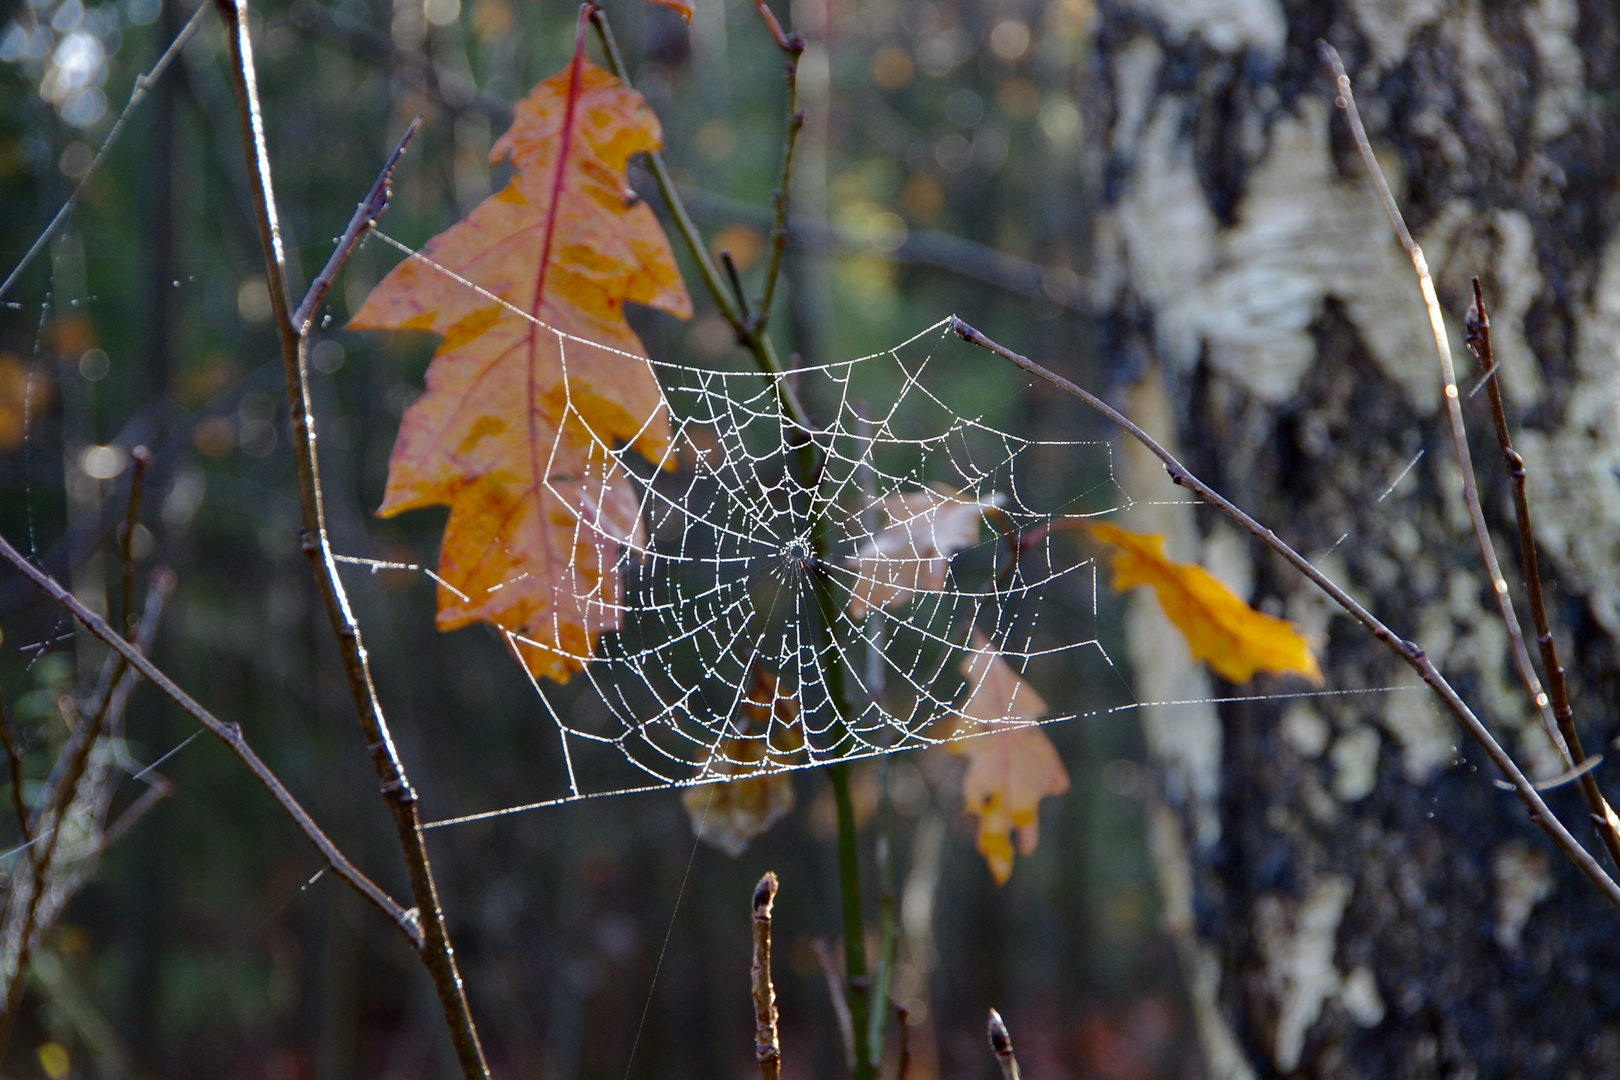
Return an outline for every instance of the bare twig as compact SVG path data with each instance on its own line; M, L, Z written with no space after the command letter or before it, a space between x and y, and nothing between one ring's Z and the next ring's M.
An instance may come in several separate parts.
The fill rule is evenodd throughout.
M791 57L796 57L803 52L804 44L802 37L796 33L789 34L784 32L780 24L764 0L754 0L756 8L760 13L774 41L780 49Z
M827 941L817 936L812 942L812 948L822 972L826 984L838 1027L847 1065L853 1071L855 1061L854 1030L849 1004L845 994L843 979L839 971L837 962Z
M1020 1070L1015 1054L1010 1034L1002 1018L996 1009L990 1008L988 1018L988 1038L1003 1076L1004 1080L1020 1080Z
M0 1017L0 1056L9 1039L36 942L45 934L57 912L65 886L52 877L58 855L63 849L64 825L76 809L96 802L101 792L93 792L84 800L79 789L110 717L120 715L135 681L126 659L115 652L104 666L90 707L61 752L30 823L30 835L43 841L31 849L30 871L26 877L26 901L15 938L15 953L4 996L4 1013ZM166 569L155 571L144 614L133 644L139 654L150 649L163 608L174 587L174 575ZM11 903L21 898L15 877L7 907L7 941L10 942ZM64 872L71 877L71 864Z
M143 445L138 445L131 450L131 476L126 519L123 525L120 546L123 565L122 586L122 611L124 616L126 636L134 632L135 618L133 607L135 564L133 549L135 532L138 525L145 475L153 460L151 452Z
M19 824L21 844L29 847L31 861L37 862L37 856L32 848L33 834L22 790L23 775L22 768L22 757L14 737L10 711L4 702L3 690L0 690L0 738L4 744L8 759L13 809Z
M326 265L311 284L303 300L292 316L293 327L300 336L307 335L316 312L346 261L364 237L386 211L392 194L391 183L393 174L422 123L423 115L417 114L397 144L366 196L359 204Z
M0 558L14 567L50 598L82 623L92 634L122 656L127 663L230 749L246 766L333 869L363 897L391 920L415 949L420 947L421 932L416 915L403 909L351 864L245 741L237 724L221 721L192 698L101 618L82 604L66 587L36 568L4 538L0 536Z
M1527 777L1416 643L1401 638L1288 544L1195 475L1137 424L1090 392L1041 365L998 344L953 315L949 327L963 339L997 355L1085 403L1124 430L1163 463L1173 483L1188 488L1285 559L1415 670L1498 766L1530 813L1532 818L1616 907L1620 909L1620 887L1555 817Z
M1442 379L1444 403L1462 478L1464 500L1469 512L1476 543L1480 551L1508 638L1514 669L1555 747L1567 758L1568 754L1530 658L1520 623L1488 529L1478 492L1446 326L1424 253L1412 237L1371 146L1354 99L1350 79L1336 50L1325 41L1318 41L1319 48L1335 79L1336 105L1345 113L1357 148L1398 239L1411 260L1425 307Z
M786 34L764 0L755 0L756 5L778 47L786 55L785 74L787 86L787 119L779 184L773 196L774 209L770 250L753 333L762 334L769 322L788 236L789 204L796 143L804 124L805 114L798 106L797 67L806 44L799 33Z
M1602 795L1589 768L1582 743L1575 726L1564 673L1547 616L1527 488L1527 477L1524 461L1512 445L1499 383L1500 373L1492 348L1489 319L1479 278L1473 277L1474 303L1467 316L1467 344L1482 363L1498 441L1508 475L1516 514L1521 561L1552 709L1573 775L1561 779L1578 779L1595 826L1615 866L1620 867L1620 820Z
M137 77L128 102L98 148L89 165L77 181L71 194L21 259L0 285L0 297L4 297L75 209L86 183L118 141L130 116L144 99L150 86L161 77L193 35L203 19L206 7L200 6L148 72Z
M153 809L173 793L173 785L163 776L155 775L149 780L147 789L124 810L104 832L100 846L101 850L109 849Z
M445 924L420 822L416 796L408 781L372 681L366 652L332 554L326 528L307 370L307 337L295 326L289 298L270 163L265 146L245 0L216 0L227 26L240 122L247 155L271 304L281 344L299 485L302 539L340 651L363 735L404 856L420 928L418 953L433 982L465 1080L487 1080L488 1070Z
M762 1080L779 1080L781 1065L778 1020L771 966L771 922L778 881L773 871L762 876L752 895L753 959L751 969L751 988L756 1020L755 1055L760 1068Z
M737 267L729 249L723 249L718 253L742 318L743 326L752 327L756 322ZM740 334L739 343L746 346L748 342L746 334Z
M896 1080L907 1080L911 1053L911 1046L909 1030L910 1020L909 1009L903 1004L896 1002L893 1006L893 1014L898 1028L900 1040L896 1072Z

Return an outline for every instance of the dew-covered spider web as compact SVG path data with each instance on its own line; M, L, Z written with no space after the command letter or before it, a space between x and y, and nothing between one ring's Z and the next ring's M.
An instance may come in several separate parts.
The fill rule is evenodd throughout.
M996 702L968 693L968 672L999 654L1012 668L1072 666L1082 653L1103 668L1111 663L1095 632L1097 567L1061 525L1130 504L1114 479L1111 446L1102 442L1043 442L1043 453L1096 478L1090 489L1061 507L1032 492L1025 475L1035 443L996 426L950 399L973 384L964 378L963 350L940 323L885 352L774 376L652 362L664 391L674 437L668 457L655 465L627 447L595 442L595 479L582 490L576 477L547 478L549 493L575 508L576 551L614 553L610 561L563 576L556 608L586 612L589 624L607 627L587 651L569 653L590 693L530 679L557 732L569 783L559 802L601 791L695 784L921 747L1030 722L1042 714L1026 690ZM1045 631L1046 606L1084 614L1088 631L1077 639ZM817 419L801 427L783 411L788 393L814 407ZM602 508L633 504L640 526L629 536ZM559 634L539 639L505 629L510 644L556 651ZM560 334L566 358L584 344ZM383 569L391 564L346 555L344 560ZM935 355L955 346L954 364Z
M1088 709L1049 706L1036 689L1103 680L1116 689L1126 682L1098 633L1099 566L1081 524L1136 504L1117 479L1112 443L1099 440L1030 439L1006 428L1022 376L987 395L1003 362L958 341L946 318L887 350L768 375L739 361L707 367L651 360L673 436L664 459L651 463L632 447L592 437L588 468L546 473L548 506L565 508L576 556L554 584L551 611L573 613L596 632L585 647L569 650L562 629L500 628L514 656L559 655L580 672L565 687L523 669L556 736L566 776L565 790L527 803L432 823L442 826L605 795L712 783L931 746L1016 728L1139 707L1139 702ZM566 384L604 348L517 312L558 341ZM343 554L339 561L371 569L421 571L470 607L477 603L427 567ZM381 239L494 300L493 295L380 232ZM568 392L562 429L590 428ZM540 456L560 454L561 437Z

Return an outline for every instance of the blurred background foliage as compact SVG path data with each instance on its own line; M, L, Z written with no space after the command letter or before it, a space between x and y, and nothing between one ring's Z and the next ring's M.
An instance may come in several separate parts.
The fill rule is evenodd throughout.
M0 303L0 527L92 605L118 614L116 527L128 499L130 449L144 443L155 455L134 549L143 565L172 565L181 579L155 651L159 665L247 736L352 857L399 896L404 876L299 541L285 401L218 20L210 14L87 184L73 217ZM892 347L952 311L1095 387L1111 385L1082 263L1101 156L1087 145L1086 93L1098 16L1089 0L799 0L778 15L809 40L800 75L806 113L778 340L813 363ZM127 716L131 758L162 763L174 795L117 846L46 944L3 1069L11 1075L317 1078L447 1076L453 1069L429 982L391 930L338 885L240 767L149 688L138 690ZM676 792L600 800L431 834L447 915L497 1076L680 1078L751 1076L748 894L763 869L778 870L779 989L788 1077L843 1075L835 1024L811 941L837 935L832 809L823 777L796 773L797 811L737 858L697 845ZM1140 1078L1189 1074L1192 1040L1168 942L1158 931L1143 834L1140 737L1129 713L1049 728L1075 782L1068 796L1045 803L1041 846L999 891L973 848L973 820L960 813L959 760L933 753L894 759L906 942L896 990L911 1010L914 1080L993 1076L983 1033L986 1007L1002 1009L1032 1077ZM505 180L487 157L511 101L567 63L576 11L560 0L271 0L253 13L270 147L295 279L313 274L409 117L426 114L384 228L412 245L443 229ZM429 820L541 798L559 774L554 732L521 673L484 629L436 635L431 584L418 573L351 574L381 691ZM637 82L664 125L668 159L711 243L757 275L779 161L786 98L781 59L748 0L699 0L692 25L653 5L612 0L609 11ZM135 85L194 12L183 0L22 0L0 26L0 260L8 272L74 189ZM344 333L344 319L399 256L373 240L349 264L313 353L328 503L338 551L432 566L443 513L374 519L400 414L419 392L431 341ZM61 699L92 681L103 654L13 575L0 580L0 676L37 784L66 735ZM1108 438L1090 419L980 354L962 369L988 420L1035 438ZM684 364L740 367L745 359L692 276L698 315L688 324L632 313L652 356ZM1065 711L1125 701L1118 675L1032 670L1041 694ZM1048 455L1033 478L1062 501L1106 479L1106 460ZM1117 656L1117 601L1101 595L1101 634ZM863 766L857 788L874 801L877 766ZM630 179L664 213L646 175Z

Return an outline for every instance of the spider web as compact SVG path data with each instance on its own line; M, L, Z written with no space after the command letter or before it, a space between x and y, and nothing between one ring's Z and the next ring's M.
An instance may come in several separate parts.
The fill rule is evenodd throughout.
M996 657L1037 683L1090 670L1127 685L1098 634L1098 574L1090 546L1073 539L1075 524L1137 505L1117 481L1109 442L1029 439L997 425L1007 402L986 396L985 355L957 341L946 318L891 348L865 356L775 374L646 360L658 378L674 436L665 459L651 464L629 447L593 437L587 478L546 476L545 489L572 514L574 558L556 583L552 611L584 612L587 626L606 627L585 651L567 652L562 634L499 629L516 657L525 647L563 656L582 668L586 691L526 675L556 734L566 772L566 791L534 802L432 822L439 827L608 795L721 782L932 746L1018 728L1142 707L1140 702L1083 711L1053 710L1026 688L987 698L973 687ZM556 336L562 361L566 415L556 429L590 430L567 385L603 346L559 331L378 230L379 238ZM424 566L339 554L339 561L368 568L422 572L470 606L477 602ZM607 508L633 504L639 524L631 535ZM788 398L809 402L810 421L794 421ZM1051 483L1054 466L1082 486ZM1328 690L1283 697L1361 692Z
M1100 442L1033 442L958 410L936 384L961 374L934 354L948 345L944 321L887 351L774 376L654 362L674 431L670 457L653 466L627 447L593 443L598 479L583 492L547 477L549 493L575 506L576 551L618 550L614 562L562 575L560 609L591 611L586 621L618 626L599 635L589 653L563 653L582 667L588 695L529 676L556 730L568 777L567 794L534 806L625 790L707 783L910 749L1032 722L1019 714L991 720L964 712L965 667L990 649L1018 668L1084 651L1111 665L1096 632L1064 642L1042 632L1045 607L1053 600L1082 611L1095 627L1097 585L1094 560L1062 555L1055 531L1014 558L1000 535L1121 509L1131 504L1114 479L1111 446ZM1081 499L1094 509L1056 512L1028 493L1019 466L1035 447L1083 458L1098 480ZM643 531L623 544L594 512L627 492L637 507ZM788 382L827 419L802 428L783 413ZM509 643L558 651L556 635L543 642L503 628ZM419 568L342 555L341 560L374 568ZM546 328L561 340L565 369L576 339ZM814 461L815 483L804 483L805 461ZM601 587L610 574L623 582L619 591Z

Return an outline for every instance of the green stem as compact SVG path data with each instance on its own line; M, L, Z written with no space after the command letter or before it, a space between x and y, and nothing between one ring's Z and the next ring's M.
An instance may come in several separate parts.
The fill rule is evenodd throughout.
M797 74L798 58L803 46L799 40L797 50L787 49L786 77L788 90L787 124L779 183L774 199L774 214L771 245L756 321L756 332L762 334L769 321L787 239L787 222L796 143L804 122L804 112L797 106Z
M890 783L890 756L886 755L879 762L879 801L876 844L878 896L879 947L870 1008L869 1048L874 1069L880 1065L886 1029L892 1015L889 1005L890 989L898 939L897 931L896 874L893 849L894 835L894 809Z
M652 151L645 155L648 167L669 213L712 299L754 359L757 367L771 380L783 415L795 426L802 478L807 484L815 474L815 451L808 437L808 416L785 373L771 341L763 332L763 328L742 311L703 242L660 153ZM629 73L610 27L605 11L598 8L590 16L611 72L627 86L631 85Z
M829 766L828 773L833 786L838 824L838 851L846 964L847 995L852 1016L855 1060L853 1074L854 1080L873 1080L875 1075L870 1050L870 1030L867 1022L869 990L867 975L857 847L857 833L849 782L849 762L841 761Z

